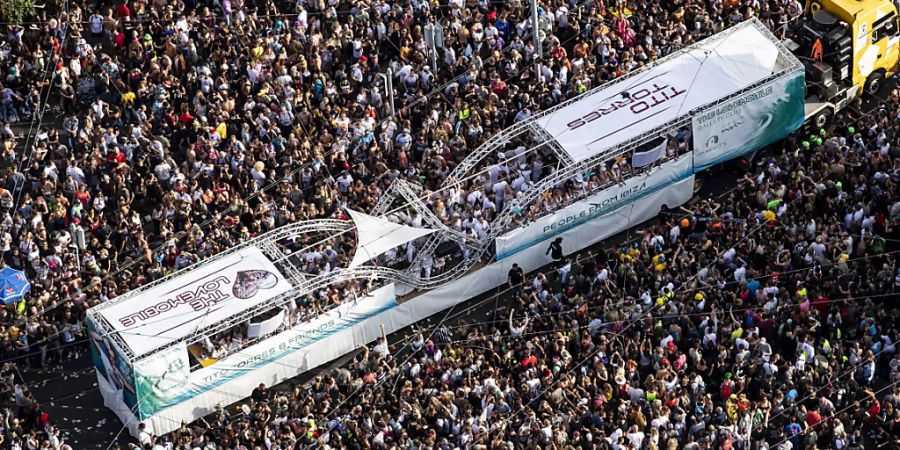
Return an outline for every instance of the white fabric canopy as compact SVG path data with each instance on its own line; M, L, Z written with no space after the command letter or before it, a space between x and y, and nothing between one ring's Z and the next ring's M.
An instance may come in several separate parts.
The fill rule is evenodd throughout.
M382 217L376 217L348 209L346 210L356 225L358 237L358 244L352 261L348 267L352 268L364 264L373 258L393 248L436 231L432 229L417 228L394 223Z
M778 70L779 47L768 36L753 26L751 22L727 34L714 36L694 45L686 52L649 69L638 72L622 82L603 86L584 95L579 100L552 113L536 119L536 123L558 142L568 155L576 162L584 160L660 126L698 107L722 99L771 75Z
M208 325L227 321L292 290L293 286L274 263L257 246L251 246L216 260L211 263L180 274L174 278L100 309L97 313L106 320L134 354L135 358L155 352L160 348L183 338Z

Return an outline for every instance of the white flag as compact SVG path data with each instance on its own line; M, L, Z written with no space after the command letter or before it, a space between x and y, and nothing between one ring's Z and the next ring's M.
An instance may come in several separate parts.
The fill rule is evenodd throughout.
M668 140L667 138L659 138L663 141L657 144L657 139L638 148L633 152L632 163L632 167L637 168L647 166L659 159L665 152L667 146Z

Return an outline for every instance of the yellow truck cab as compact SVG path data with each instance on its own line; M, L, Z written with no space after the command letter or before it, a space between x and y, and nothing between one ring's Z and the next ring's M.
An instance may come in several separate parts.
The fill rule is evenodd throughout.
M874 94L884 78L893 74L896 69L900 55L900 38L896 5L892 1L878 0L816 0L808 2L808 13L812 15L814 21L816 13L820 15L823 10L845 24L851 33L853 57L851 70L852 84L857 87L860 93L864 92ZM828 54L828 49L823 49L824 54Z
M804 64L806 71L807 96L806 101L806 116L816 128L824 126L830 116L844 108L855 98L865 93L875 95L885 78L895 73L900 55L900 29L896 5L891 0L807 0L803 19L796 24L785 44Z

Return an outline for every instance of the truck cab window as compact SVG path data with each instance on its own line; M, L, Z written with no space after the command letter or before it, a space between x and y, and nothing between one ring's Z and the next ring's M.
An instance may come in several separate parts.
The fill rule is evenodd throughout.
M897 24L896 15L890 15L875 22L873 26L872 37L872 44L877 43L883 39L892 37L897 35Z

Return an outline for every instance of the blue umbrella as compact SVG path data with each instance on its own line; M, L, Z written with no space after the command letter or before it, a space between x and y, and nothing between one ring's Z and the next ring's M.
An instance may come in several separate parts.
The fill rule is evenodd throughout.
M24 300L25 293L29 292L31 288L30 282L27 279L24 272L7 267L0 270L0 301L4 304L9 304L18 302Z

